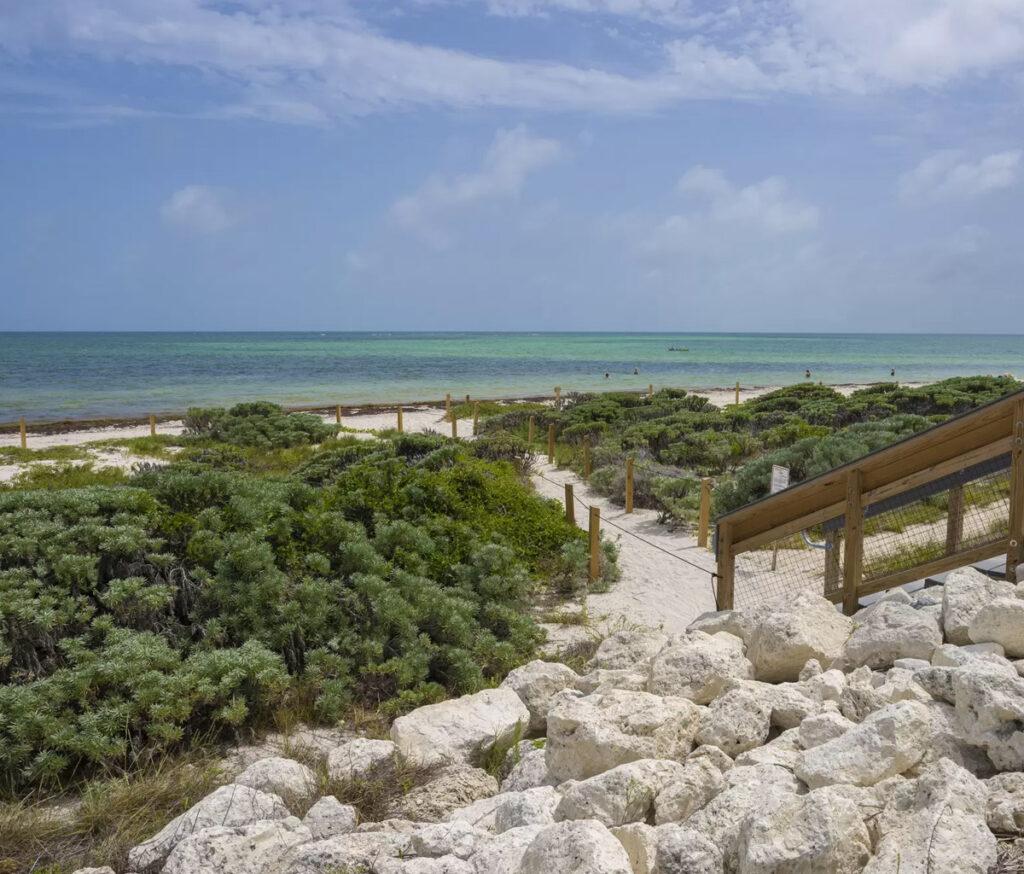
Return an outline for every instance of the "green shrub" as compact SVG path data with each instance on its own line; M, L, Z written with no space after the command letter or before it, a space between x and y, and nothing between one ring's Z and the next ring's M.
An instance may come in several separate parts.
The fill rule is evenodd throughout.
M219 408L189 408L184 421L187 436L238 445L266 448L278 448L320 443L332 436L335 430L316 415L308 414L288 414L278 405L266 402L255 402L236 405L227 410Z

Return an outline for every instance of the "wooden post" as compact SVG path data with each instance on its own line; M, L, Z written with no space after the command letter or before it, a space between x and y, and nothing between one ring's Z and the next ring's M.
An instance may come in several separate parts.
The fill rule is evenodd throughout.
M825 539L826 546L824 584L824 594L826 598L841 589L841 574L840 551L841 536L839 530L835 529L827 533Z
M20 444L22 449L27 449L27 440L26 423L23 416L19 421Z
M561 386L554 386L555 400L555 406L557 410L561 408Z
M336 406L336 424L340 425L342 422L342 409L340 404Z
M151 437L157 437L156 423L156 419L154 415L150 414L149 417L150 433Z
M590 437L585 437L583 444L583 478L589 480L591 473L591 454Z
M717 610L732 610L734 605L734 586L735 556L732 546L732 533L731 526L726 522L721 522L718 529L717 556L717 573L718 577L717 598Z
M474 402L473 407L473 420L472 433L475 437L478 433L479 419L479 402Z
M399 433L403 433L403 408L400 406L398 406L397 411L397 430Z
M572 483L565 483L564 487L565 495L565 508L566 520L571 524L575 526L574 500L573 487Z
M948 509L946 539L946 554L955 554L959 549L962 537L964 513L963 494L963 485L956 485L948 490Z
M634 459L630 456L626 461L625 488L625 509L626 513L633 513L634 469Z
M446 392L445 409L445 415L448 419L452 417L452 411L451 394Z
M737 381L735 387L735 404L738 406L740 403L740 383L741 382Z
M528 445L532 447L534 441L535 431L535 416L531 415L529 418L528 427Z
M712 480L707 477L701 478L701 485L697 545L706 549L708 545L708 540L710 517L710 508Z
M862 476L860 469L853 469L847 475L844 538L843 610L846 615L851 615L858 610L858 589L862 582L863 542Z
M471 402L471 397L469 393L467 393L465 397L465 401L467 405Z
M600 512L598 507L590 506L589 511L589 580L592 584L600 578Z
M649 384L648 391L648 398L652 398L654 392L653 388L653 384Z
M451 435L454 440L458 437L457 422L458 422L457 418L453 415L451 419Z
M553 423L549 425L548 434L548 460L549 464L554 462L555 452L555 425Z
M1014 409L1011 455L1010 484L1011 482L1008 534L1008 545L1006 568L1006 580L1016 583L1018 566L1024 556L1024 498L1024 400L1018 400Z

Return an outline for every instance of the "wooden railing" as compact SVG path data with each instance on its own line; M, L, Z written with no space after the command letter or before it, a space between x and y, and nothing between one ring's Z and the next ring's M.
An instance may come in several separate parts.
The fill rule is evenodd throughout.
M824 595L842 603L845 613L855 612L860 596L899 586L924 577L1005 554L1007 579L1015 581L1017 565L1024 562L1024 392L1018 392L829 472L728 513L717 520L718 608L731 609L734 604L737 556L813 529L825 532ZM930 485L948 492L948 513L944 554L864 580L864 514L873 504L881 508ZM963 527L963 499L961 479L975 470L994 468L1007 472L1009 484L1007 531L965 548L960 544ZM840 539L843 560L840 568Z

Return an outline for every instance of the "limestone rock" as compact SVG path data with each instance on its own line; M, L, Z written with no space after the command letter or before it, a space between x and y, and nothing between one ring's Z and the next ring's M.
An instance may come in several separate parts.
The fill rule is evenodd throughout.
M1017 835L1024 834L1024 772L1008 772L995 775L985 781L988 796L986 812L987 824L990 830L996 833Z
M773 874L786 871L825 874L854 874L861 871L871 852L871 841L857 805L831 787L815 789L806 795L789 796L763 813L755 808L747 817L740 828L738 850L739 874Z
M803 748L800 743L799 736L799 729L791 729L782 733L763 746L751 748L735 757L735 765L739 767L745 767L757 765L774 765L791 771L795 767Z
M493 744L510 741L517 730L524 730L530 721L530 713L515 692L507 688L487 689L477 693L419 708L395 720L391 729L391 738L405 759L424 766L472 761Z
M432 857L454 856L461 859L467 859L480 849L488 844L491 836L485 831L477 829L462 821L429 824L419 828L410 836L409 851L414 855Z
M704 835L683 825L673 823L659 826L655 830L657 845L655 865L652 874L711 874L721 874L724 865L722 849Z
M772 711L769 704L752 690L740 687L729 691L712 701L709 707L701 714L695 739L699 744L715 746L732 756L761 745L768 739Z
M613 874L632 874L628 857L622 845L602 824L593 820L557 822L543 829L528 847L521 860L519 874Z
M428 822L439 822L446 818L451 812L481 799L495 795L498 791L497 781L485 771L464 765L452 765L442 769L426 784L412 790L401 798L395 806L393 814L409 820Z
M393 741L364 738L358 738L332 749L328 754L327 761L328 774L332 780L346 782L368 778L375 771L394 761L398 751Z
M281 798L249 787L232 784L218 788L187 811L169 822L161 831L129 852L128 861L131 869L142 874L158 870L169 854L182 840L198 831L215 826L236 827L244 826L265 820L284 820L290 815Z
M601 693L619 689L634 691L646 691L648 678L648 670L635 668L617 669L596 669L578 678L575 684L575 688L587 695L597 692Z
M271 757L256 761L234 779L236 784L278 795L288 803L303 805L315 797L317 786L317 777L311 769L295 760L279 757Z
M707 704L723 691L728 679L753 679L753 667L744 655L742 640L726 633L708 635L700 631L693 631L675 638L658 653L651 665L648 690L656 695L684 697L700 704Z
M856 725L838 712L830 711L806 719L799 727L799 737L802 748L806 750L828 742L837 738Z
M1002 646L1007 656L1012 659L1024 657L1024 600L1012 595L993 600L977 610L970 622L968 633L974 643L994 642Z
M542 748L533 748L526 752L521 754L519 761L515 764L501 783L501 792L507 792L520 791L546 785L553 785L554 781L549 776L548 772L546 750Z
M331 794L320 798L307 812L302 823L311 831L311 840L320 840L345 834L355 829L358 817L355 807L342 804Z
M655 823L660 824L684 821L696 811L705 805L726 787L724 772L732 766L731 760L726 766L712 756L702 755L688 758L677 778L673 779L655 798Z
M664 647L668 640L668 636L660 632L648 630L620 630L602 641L590 663L591 668L620 669L636 669L645 665Z
M920 761L930 741L931 722L927 708L919 702L902 701L887 706L871 714L862 722L835 739L805 751L800 755L795 772L809 787L815 788L835 783L849 783L855 785L868 786L905 771Z
M747 641L747 656L753 665L756 679L770 682L796 681L805 663L811 658L830 664L841 652L853 629L853 622L837 610L834 604L814 592L804 591L783 601L773 602L770 609L760 611Z
M677 697L661 697L647 692L616 691L579 698L561 698L548 713L547 763L550 776L557 781L588 778L621 764L645 758L682 760L689 753L697 727L699 708L689 700Z
M685 768L679 762L651 759L645 759L618 766L593 777L566 786L554 814L557 821L594 819L607 826L619 826L627 823L646 820L653 807L655 799L666 787L682 779Z
M948 575L943 589L942 606L942 622L946 641L951 644L964 645L972 642L969 632L970 625L977 613L988 604L998 598L1014 597L1014 586L1007 582L998 581L973 568L964 568L953 571Z
M476 829L495 833L496 813L497 809L504 800L505 795L499 794L489 797L480 799L466 806L453 810L446 816L445 821L451 822L460 821L472 826Z
M943 701L931 701L925 703L931 720L931 740L920 763L915 768L920 769L942 758L947 758L979 778L989 777L994 773L994 769L985 749L968 741L967 736L953 706Z
M91 867L76 869L72 874L115 874L114 870L108 866L103 866L101 867Z
M747 643L755 621L758 615L757 611L724 610L715 612L703 613L687 626L686 631L701 631L710 635L722 632L730 633Z
M294 848L312 840L310 830L293 817L278 821L266 821L236 828L216 826L199 830L178 843L170 854L162 870L163 874L218 874L229 871L233 874L261 874L276 871Z
M874 669L890 667L896 659L905 658L930 659L933 650L943 642L938 620L935 616L902 603L889 601L876 604L864 611L862 619L855 618L855 628L843 648L841 660L847 666L854 667L865 665Z
M530 845L545 826L536 825L510 829L495 836L469 859L473 874L518 874L523 856Z
M534 660L510 672L500 686L510 689L517 694L530 713L529 730L533 732L543 732L546 728L547 712L553 695L562 690L573 686L580 679L574 670L563 664Z
M657 851L657 832L655 828L645 823L636 822L611 828L610 831L622 845L626 852L633 874L652 874L655 868Z
M494 831L499 834L509 830L530 825L548 825L555 821L554 813L561 796L553 787L539 787L519 792L505 793L496 797L501 800L495 809Z
M411 840L410 835L401 832L383 830L372 832L357 832L304 844L295 849L284 871L288 874L322 874L326 872L371 871L375 874L382 869L386 870L388 864L408 856ZM392 866L391 871L397 870Z
M951 669L953 695L958 720L968 742L984 748L995 767L1002 771L1024 771L1024 681L1009 664L1005 667L985 662L973 662L959 668Z

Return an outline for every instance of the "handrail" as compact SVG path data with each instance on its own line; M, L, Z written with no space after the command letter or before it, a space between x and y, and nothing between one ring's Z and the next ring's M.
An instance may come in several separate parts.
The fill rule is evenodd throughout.
M716 553L718 564L720 609L732 608L736 556L829 521L842 518L845 554L842 596L845 611L856 611L858 595L867 593L862 574L864 508L993 459L1002 466L1009 452L1010 486L1008 536L981 547L974 546L870 582L870 591L878 591L915 579L915 572L935 573L938 566L947 569L985 558L1007 553L1006 578L1015 580L1017 566L1024 558L1024 391L1019 391L889 446L721 516L716 523Z

